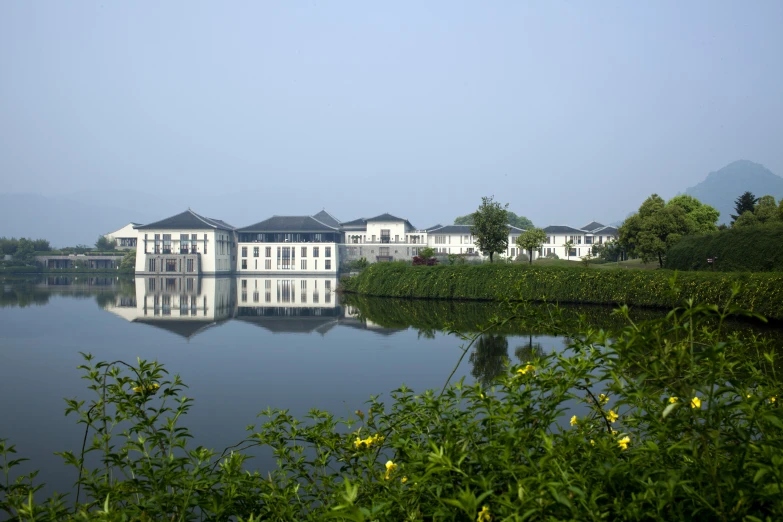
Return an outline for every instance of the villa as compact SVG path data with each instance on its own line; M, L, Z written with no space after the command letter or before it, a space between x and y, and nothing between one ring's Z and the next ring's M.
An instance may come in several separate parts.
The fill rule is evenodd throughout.
M133 226L138 246L136 273L170 275L217 275L234 273L248 275L276 273L298 274L297 276L335 276L343 265L362 258L372 263L385 261L410 260L426 247L433 248L438 255L481 256L469 225L439 225L419 230L406 219L386 213L373 217L342 222L324 210L312 215L292 216L274 216L249 226L236 228L218 219L204 217L189 209L184 212L151 224ZM533 252L534 258L555 254L560 258L578 260L589 254L592 246L617 239L617 229L593 222L583 227L553 226L545 228L547 239L541 249ZM525 230L508 224L508 247L498 257L514 259L525 253L514 243Z

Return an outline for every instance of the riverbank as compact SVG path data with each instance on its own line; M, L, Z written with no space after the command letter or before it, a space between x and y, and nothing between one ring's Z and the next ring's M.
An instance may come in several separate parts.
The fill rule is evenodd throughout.
M783 273L732 273L676 272L665 270L594 270L581 267L542 267L506 264L469 266L447 265L430 267L388 263L378 263L367 268L361 274L341 280L340 289L344 292L371 296L434 299L498 301L506 300L581 304L622 305L667 309L678 305L686 299L724 304L730 299L734 285L739 285L739 290L733 301L736 305L774 320L783 320ZM674 292L670 282L675 279Z

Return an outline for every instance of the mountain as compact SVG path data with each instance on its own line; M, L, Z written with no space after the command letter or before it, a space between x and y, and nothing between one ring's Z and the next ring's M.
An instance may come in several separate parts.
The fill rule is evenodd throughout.
M778 200L783 197L783 179L760 164L745 160L738 160L717 171L709 173L705 180L693 187L687 189L686 194L690 195L720 211L719 223L731 223L731 215L734 211L734 200L746 191L751 191L757 198L766 195L772 195Z

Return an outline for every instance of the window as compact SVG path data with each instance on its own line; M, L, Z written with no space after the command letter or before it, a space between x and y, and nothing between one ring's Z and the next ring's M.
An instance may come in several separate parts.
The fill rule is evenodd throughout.
M300 291L301 289L300 302L303 303L307 303L307 280L303 279L302 279L300 283Z
M259 256L259 252L260 248L258 247L254 247L253 250L253 256L254 258L258 258Z
M301 257L307 257L307 247L301 247Z
M161 252L161 245L160 234L155 234L154 237L154 253L156 254L160 254Z
M171 234L163 234L163 254L167 254L171 253Z
M148 279L148 289L149 291L153 291L155 290L155 286L156 280L154 277L152 277Z
M254 262L255 266L254 269L257 270L258 268L258 260L255 260Z
M204 234L204 246L203 251L204 249L204 254L207 254L207 234Z
M265 262L265 270L271 270L271 259L266 259Z
M180 234L179 248L180 254L187 254L189 251L189 235L187 234Z
M389 243L390 241L390 229L381 229L381 235L380 233L381 242L384 243Z
M379 255L382 256L388 256L390 255L389 248L390 247L379 247Z
M326 258L330 258L331 256L331 247L325 247L325 256Z
M316 258L319 257L319 247L313 247L312 250L312 257Z
M247 288L247 280L245 279L244 278L241 282L241 288L244 290L248 289Z
M194 260L192 259L186 259L186 271L189 272L194 272Z
M314 261L314 270L318 270L318 261L316 258Z
M242 247L242 256L243 258L247 257L247 253L248 253L247 247Z
M198 249L197 248L197 234L192 234L191 237L191 242L190 247L191 253L197 253Z
M150 272L155 272L155 259L149 259L149 263L148 270Z
M258 293L257 291L253 293L253 302L258 303L259 301L259 291Z
M270 258L271 256L271 247L265 247L265 257Z
M444 236L435 236L435 244L445 244L446 242L446 237Z
M241 264L241 268L243 269L247 269L247 261L246 259L242 259Z
M327 259L326 261L325 259L325 270L330 270L331 268L331 260Z
M168 272L173 272L177 271L177 260L175 259L166 259L165 262L165 271Z
M399 242L399 235L395 235L395 242Z
M307 268L307 261L306 259L302 259L301 262L301 270L306 270Z
M585 239L585 244L587 244L589 245L593 243L593 237L589 236L586 236Z

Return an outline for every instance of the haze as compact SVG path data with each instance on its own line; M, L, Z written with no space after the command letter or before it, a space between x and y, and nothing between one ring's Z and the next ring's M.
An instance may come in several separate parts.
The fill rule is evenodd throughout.
M311 214L325 208L343 221L390 212L424 228L473 211L483 195L492 195L539 226L619 221L654 191L668 198L703 180L707 173L738 159L750 159L783 174L783 1L750 2L240 2L1 2L0 7L0 235L36 235L60 244L80 238L85 243L132 220L148 223L188 208L242 227L276 214Z

